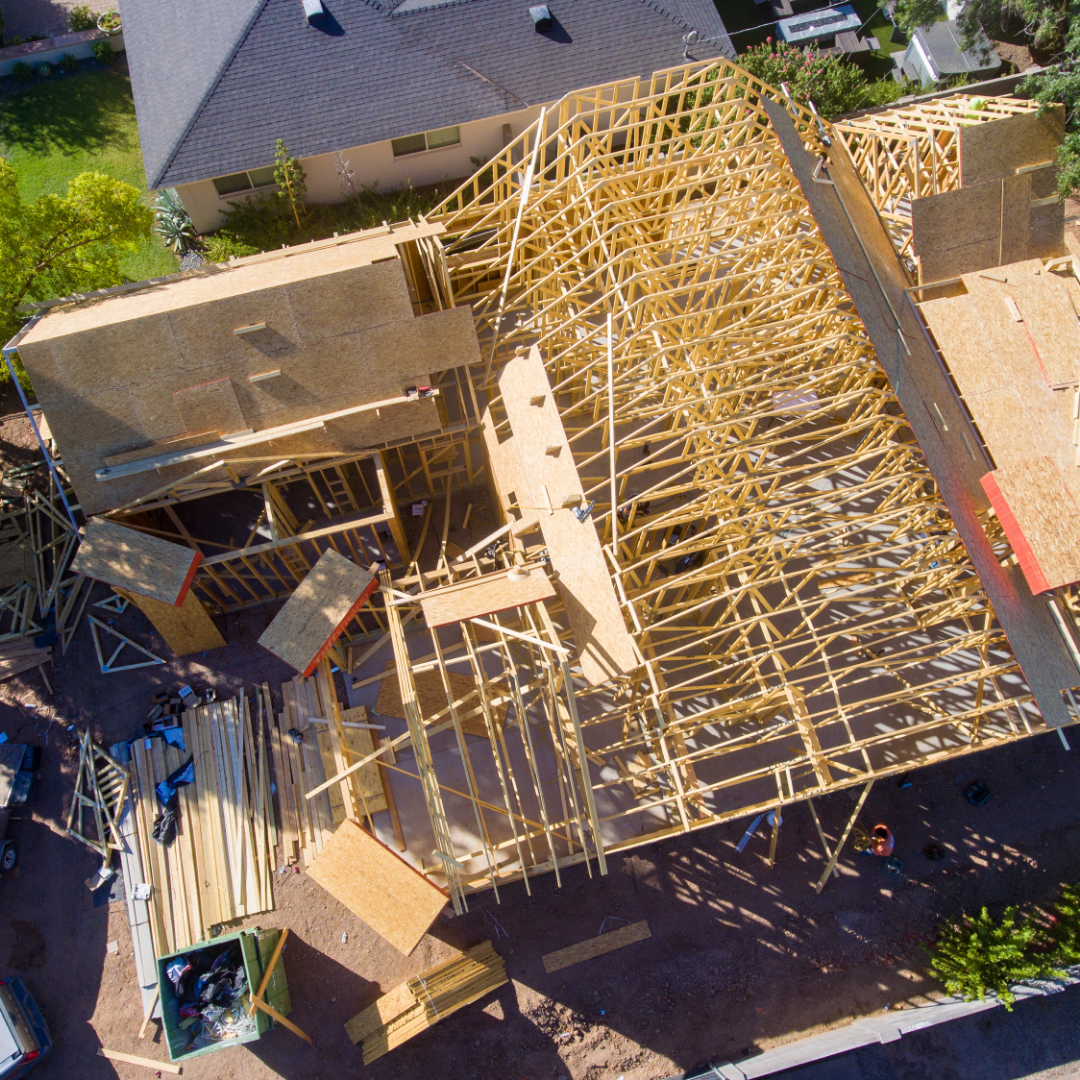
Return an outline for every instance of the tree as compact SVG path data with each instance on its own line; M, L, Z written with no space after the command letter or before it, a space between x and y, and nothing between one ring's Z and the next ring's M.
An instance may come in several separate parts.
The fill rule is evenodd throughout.
M739 55L739 64L753 75L774 87L786 83L793 98L803 103L810 101L825 120L853 110L869 102L872 91L863 70L841 57L817 55L785 42L769 38L766 42Z
M144 204L136 187L96 172L83 173L70 181L66 195L46 194L26 203L18 192L16 170L0 158L0 334L5 342L17 331L20 323L14 308L25 302L107 287L124 281L120 267L123 256L150 238L154 213Z
M289 203L294 215L297 227L301 228L300 213L302 209L306 215L305 199L307 195L306 175L298 160L290 154L282 139L276 141L274 178L278 188L277 195Z
M944 12L944 6L941 0L896 0L895 19L897 26L910 36L917 29L925 29L932 25L940 19Z
M1052 975L1056 965L1052 956L1034 953L1032 947L1039 935L1039 927L1027 920L1019 921L1016 907L1007 907L999 924L992 919L984 906L977 917L965 917L962 923L942 927L931 961L931 967L950 993L962 995L967 1000L984 1000L988 992L995 994L1010 1012L1014 998L1010 988L1019 981Z

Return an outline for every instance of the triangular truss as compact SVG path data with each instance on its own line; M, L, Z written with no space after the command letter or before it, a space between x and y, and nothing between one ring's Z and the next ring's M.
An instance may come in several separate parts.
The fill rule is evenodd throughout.
M118 825L129 784L129 774L122 766L94 743L87 731L79 732L80 757L72 803L66 827L68 832L108 860L110 850L124 850L124 845Z
M102 673L112 673L132 670L143 667L164 664L164 660L107 625L101 622L92 615L87 615L90 625L96 651ZM126 645L148 659L131 663L117 664L117 658ZM102 632L118 640L118 643L106 660L100 636Z
M126 610L129 603L129 598L114 594L95 603L93 606L116 614L121 614Z

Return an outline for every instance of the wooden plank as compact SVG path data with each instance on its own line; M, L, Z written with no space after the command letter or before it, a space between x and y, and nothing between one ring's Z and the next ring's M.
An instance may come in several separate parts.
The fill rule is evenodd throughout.
M104 519L96 518L89 521L82 533L81 543L71 568L75 572L171 605L182 605L202 556L200 552Z
M179 606L163 603L130 590L116 588L117 593L133 602L145 615L175 655L180 656L206 651L225 646L226 642L200 600L189 590Z
M420 603L429 628L458 623L474 617L484 616L552 598L557 594L546 574L540 567L527 571L507 571L453 584L421 594ZM525 576L522 581L515 574Z
M572 499L581 501L583 490L539 350L534 345L526 356L518 355L503 366L498 382L513 433L513 443L520 458L518 501L524 508L543 508L550 499L553 513L540 512L539 519L560 596L564 602L587 682L594 686L634 670L639 664L637 652L627 629L594 525L588 520L582 522L562 504ZM488 448L499 440L486 414L482 428ZM557 455L548 451L557 446Z
M419 873L415 869L353 821L347 820L338 829L324 849L311 864L307 873L319 884L402 953L408 955L417 945L446 903L446 894Z
M145 1067L151 1069L178 1075L182 1072L181 1067L171 1063L124 1053L104 1048L98 1048L97 1055L111 1060Z
M332 549L327 549L258 640L260 644L306 676L312 673L320 660L329 650L358 610L378 587L378 582L374 575L346 559Z
M1028 259L1030 255L1031 225L1032 173L1023 173L1006 177L1001 181L1000 251L997 265L1006 265Z
M643 920L542 956L545 971L549 974L591 958L602 955L638 941L652 937L647 921Z
M416 1000L407 983L401 983L382 996L347 1022L345 1026L348 1037L355 1045L417 1004Z

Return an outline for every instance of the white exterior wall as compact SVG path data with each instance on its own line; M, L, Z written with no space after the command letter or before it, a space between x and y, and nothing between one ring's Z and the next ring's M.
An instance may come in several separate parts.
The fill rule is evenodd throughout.
M366 185L386 192L410 185L417 187L469 177L477 170L470 158L491 159L501 152L505 144L503 126L509 124L511 140L539 117L541 105L530 108L461 125L461 142L457 145L394 158L391 140L343 150L342 155L354 173L353 183L358 191ZM243 192L220 198L211 179L176 186L177 191L198 232L207 233L221 226L223 212L228 210L230 202L241 201L252 192ZM299 159L307 175L308 203L329 204L344 201L336 154ZM252 162L249 168L265 167L273 162Z

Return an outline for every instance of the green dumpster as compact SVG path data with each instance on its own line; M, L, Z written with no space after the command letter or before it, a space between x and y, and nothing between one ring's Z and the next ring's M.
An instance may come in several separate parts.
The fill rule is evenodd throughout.
M189 1033L182 1026L176 993L166 974L166 966L172 959L187 957L202 950L219 953L235 940L239 942L250 994L257 990L281 934L281 930L255 928L221 936L194 944L190 947L157 959L157 967L163 1023L171 1062L181 1062L222 1049L257 1041L275 1023L263 1010L256 1010L253 1018L255 1030L247 1034L222 1040L196 1049L187 1049L190 1043ZM264 995L265 1002L283 1016L292 1012L282 954L277 963Z

